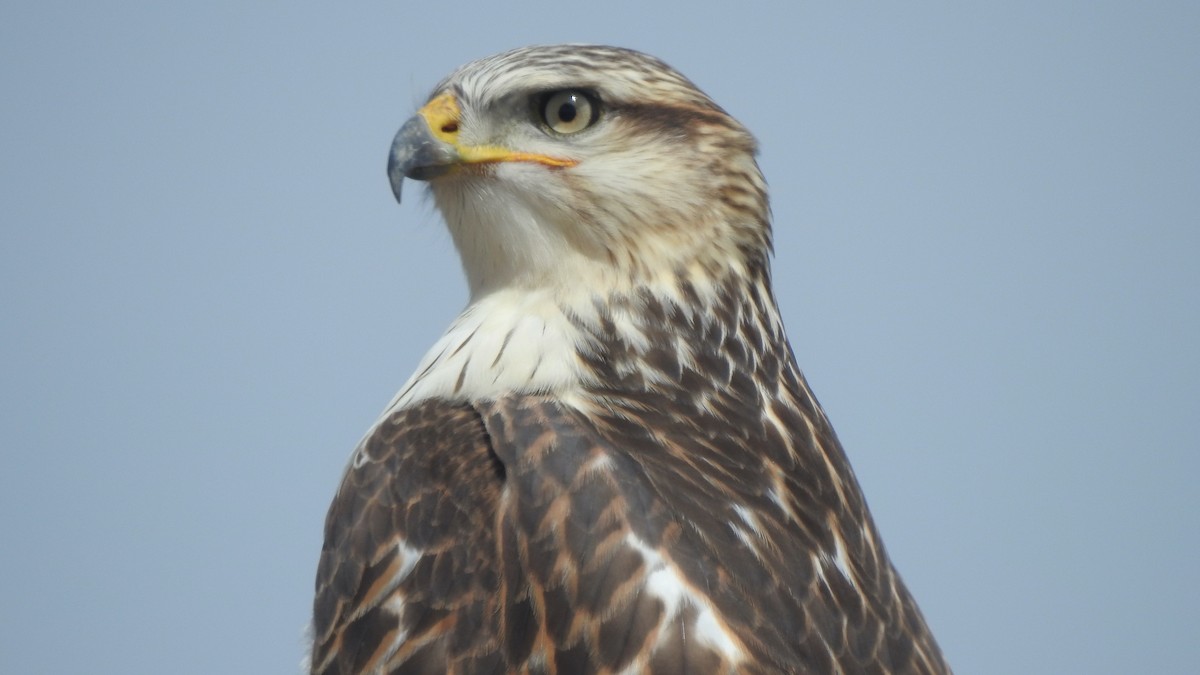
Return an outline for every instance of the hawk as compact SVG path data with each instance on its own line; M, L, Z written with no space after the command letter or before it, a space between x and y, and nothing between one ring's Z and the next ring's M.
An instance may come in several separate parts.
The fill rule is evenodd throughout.
M461 256L470 291L468 306L435 344L354 452L329 512L316 582L311 663L312 674L487 673L946 673L950 670L913 599L890 562L844 451L793 357L770 284L771 227L767 193L751 133L682 75L650 55L613 47L566 45L523 48L467 64L445 79L395 137L387 170L397 199L404 178L426 181Z

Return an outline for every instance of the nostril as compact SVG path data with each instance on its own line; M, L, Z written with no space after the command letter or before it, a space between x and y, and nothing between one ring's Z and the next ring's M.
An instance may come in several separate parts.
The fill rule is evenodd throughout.
M445 133L453 133L458 131L458 126L457 122L451 122L446 124L441 127L441 131Z

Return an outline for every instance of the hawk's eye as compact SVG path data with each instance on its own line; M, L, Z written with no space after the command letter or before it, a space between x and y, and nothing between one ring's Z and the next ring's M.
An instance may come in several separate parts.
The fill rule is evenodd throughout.
M594 123L598 116L599 108L592 95L578 90L565 90L547 94L542 97L540 111L543 122L552 130L561 134L571 134L582 130Z

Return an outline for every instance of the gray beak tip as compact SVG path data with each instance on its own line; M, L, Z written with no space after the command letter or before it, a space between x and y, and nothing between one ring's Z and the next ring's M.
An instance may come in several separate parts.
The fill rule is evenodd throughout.
M393 194L397 203L402 203L402 185L404 178L404 171L397 159L394 151L389 154L389 158L387 171L389 180Z

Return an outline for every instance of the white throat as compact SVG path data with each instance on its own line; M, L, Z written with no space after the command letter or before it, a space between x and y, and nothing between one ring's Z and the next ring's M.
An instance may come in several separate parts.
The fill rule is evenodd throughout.
M721 289L699 268L686 277L689 296L684 298L679 277L665 277L630 288L599 287L580 284L569 291L562 288L509 288L489 293L473 300L422 359L416 370L385 410L383 416L431 398L462 402L492 400L511 394L547 394L569 404L586 407L587 389L597 384L591 362L606 352L599 336L607 331L610 340L635 354L654 347L646 331L650 326L636 299L642 291L659 299L682 324L708 321ZM674 335L672 348L686 360L697 345L689 344L687 334ZM782 333L776 312L770 311L769 324L758 327L762 334ZM760 292L769 297L764 285Z

